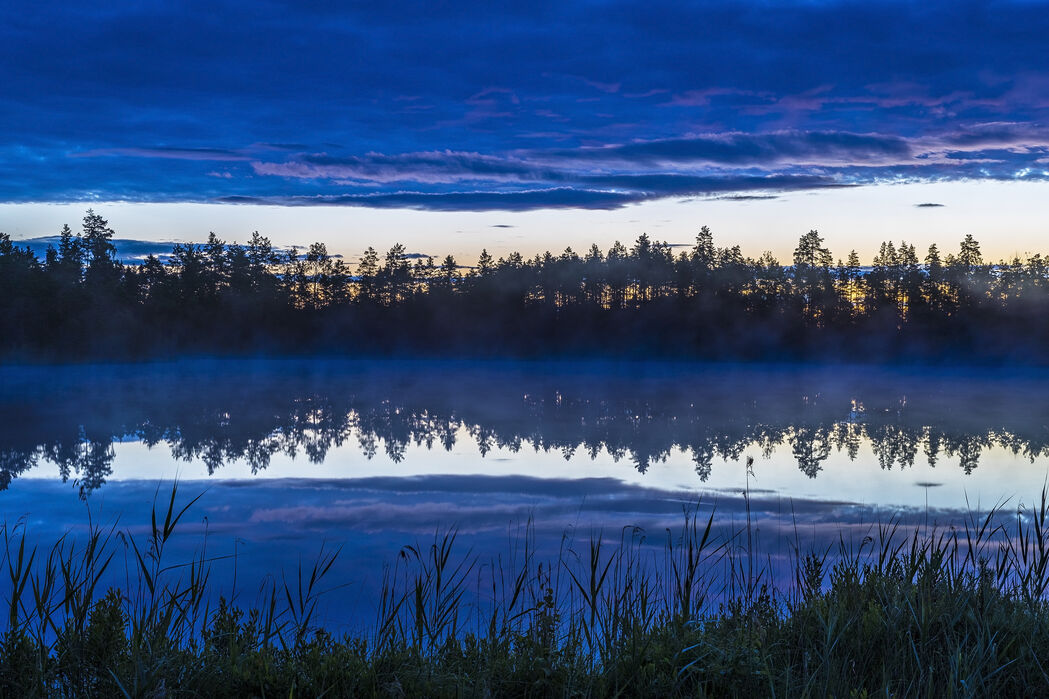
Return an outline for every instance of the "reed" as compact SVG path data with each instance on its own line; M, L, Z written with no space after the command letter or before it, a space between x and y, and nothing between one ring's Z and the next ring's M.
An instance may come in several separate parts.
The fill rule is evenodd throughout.
M531 521L509 532L506 550L484 557L462 546L455 528L436 533L428 543L406 546L385 570L374 623L362 633L335 637L318 622L318 602L350 581L330 580L339 549L322 549L314 561L260 585L257 606L245 609L215 595L206 535L192 560L171 563L164 551L198 496L184 501L176 484L162 498L159 491L145 536L89 521L85 534L63 536L45 549L32 544L24 521L0 526L5 626L0 642L0 695L5 696L518 696L1013 696L1049 693L1049 609L1045 603L1049 575L1049 493L1045 487L1033 504L1007 511L1003 502L981 514L972 509L958 528L905 530L896 520L873 524L859 541L842 534L834 551L805 549L795 528L788 575L777 575L751 518L724 534L715 507L686 507L680 527L652 538L637 526L579 536L566 531L556 555L539 556ZM122 585L105 585L124 564Z

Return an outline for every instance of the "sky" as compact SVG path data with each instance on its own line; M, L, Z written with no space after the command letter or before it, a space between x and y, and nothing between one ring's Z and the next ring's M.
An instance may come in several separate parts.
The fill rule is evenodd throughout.
M868 259L885 238L952 248L966 232L976 235L990 258L1040 250L1049 232L1049 6L1041 2L888 2L715 0L703 3L586 1L349 3L257 0L101 4L43 0L30 6L0 5L0 230L22 239L55 234L64 221L75 225L89 205L106 214L121 237L166 241L203 239L210 230L241 241L257 229L281 245L303 245L317 239L349 257L399 241L424 254L558 250L632 239L642 232L674 244L689 244L701 224L711 225L720 244L740 244L748 255L768 250L786 259L799 235L817 227L838 257L855 248Z

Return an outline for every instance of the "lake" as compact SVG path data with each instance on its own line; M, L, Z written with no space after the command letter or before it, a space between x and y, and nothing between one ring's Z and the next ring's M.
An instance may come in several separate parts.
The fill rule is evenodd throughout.
M311 565L321 550L339 550L321 612L327 625L348 630L369 624L385 567L397 565L403 545L425 543L455 527L461 554L494 560L527 534L540 554L574 547L595 534L615 542L628 538L656 549L681 526L685 511L706 514L714 507L720 536L736 541L749 519L770 577L787 575L792 546L830 551L842 540L861 540L879 521L929 529L958 526L967 515L996 505L1013 512L1036 503L1049 472L1049 372L1023 370L670 364L666 363L202 360L156 364L4 367L0 373L0 506L9 529L23 526L32 541L45 546L64 534L82 535L89 520L144 537L154 500L166 501L177 478L179 503L200 496L184 517L168 553L175 563L203 550L213 564L213 582L220 593L253 605L261 582L295 575L298 564Z

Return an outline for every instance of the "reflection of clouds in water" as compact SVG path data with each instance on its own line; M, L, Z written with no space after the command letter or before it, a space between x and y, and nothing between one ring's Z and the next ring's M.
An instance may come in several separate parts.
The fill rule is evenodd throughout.
M371 533L406 528L432 530L434 522L446 521L448 526L455 526L464 531L473 531L492 521L503 522L527 518L530 508L526 505L496 505L488 506L458 505L451 509L447 503L422 502L410 504L388 503L365 503L355 506L342 505L282 507L254 510L248 520L249 524L262 524L275 523L305 527L349 526ZM414 527L407 523L417 523Z
M354 594L328 599L325 613L332 619L368 619L384 565L395 563L402 545L431 543L433 536L456 528L459 534L456 556L474 555L485 562L506 554L513 541L520 542L530 521L536 554L542 560L556 556L561 548L584 553L591 536L599 536L612 546L634 536L653 565L658 565L667 541L679 536L686 512L696 512L702 526L713 511L712 539L738 557L744 555L748 510L740 491L695 493L645 487L610 479L543 479L520 476L447 476L324 480L281 479L186 481L180 485L180 502L204 492L170 542L169 562L186 562L205 542L210 556L225 556L237 551L236 568L242 596L254 594L258 580L293 572L300 561L310 564L322 545L341 550L331 579L350 583ZM869 507L848 502L751 494L749 512L757 562L771 581L789 581L795 545L803 552L827 552L832 563L843 542L847 550L871 550L866 537L877 538L879 525L897 524L900 537L907 537L917 527L925 532L925 509ZM48 479L25 479L3 495L6 513L27 513L32 542L48 545L71 526L75 537L83 534L87 507L104 526L116 519L135 536L145 537L150 529L149 507L158 490L163 501L169 484L138 481L112 481L85 505L71 486ZM221 559L214 563L213 578L219 591L228 594L233 582L233 560ZM943 529L963 523L964 511L931 509L928 522ZM728 564L717 559L715 575Z

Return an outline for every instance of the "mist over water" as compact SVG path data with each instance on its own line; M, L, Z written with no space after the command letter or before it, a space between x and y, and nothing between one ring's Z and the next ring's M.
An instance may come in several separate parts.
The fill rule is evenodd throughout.
M821 549L854 534L860 541L873 522L895 520L904 526L945 527L958 523L967 511L1004 503L1009 510L1034 502L1049 472L1049 373L1041 371L921 370L830 367L640 363L191 361L163 364L0 368L0 505L8 523L21 519L42 543L85 525L88 516L134 530L148 526L150 506L176 477L186 498L202 493L177 540L187 555L202 543L217 557L216 576L223 593L251 597L259 580L313 559L322 545L343 548L333 575L355 591L328 600L330 619L367 619L371 595L401 547L456 526L464 548L480 556L499 555L511 538L531 525L539 550L549 552L592 532L617 541L631 525L654 547L680 526L685 509L718 510L717 525L728 538L746 521L744 490L749 494L751 522L770 563L784 568L792 541Z

